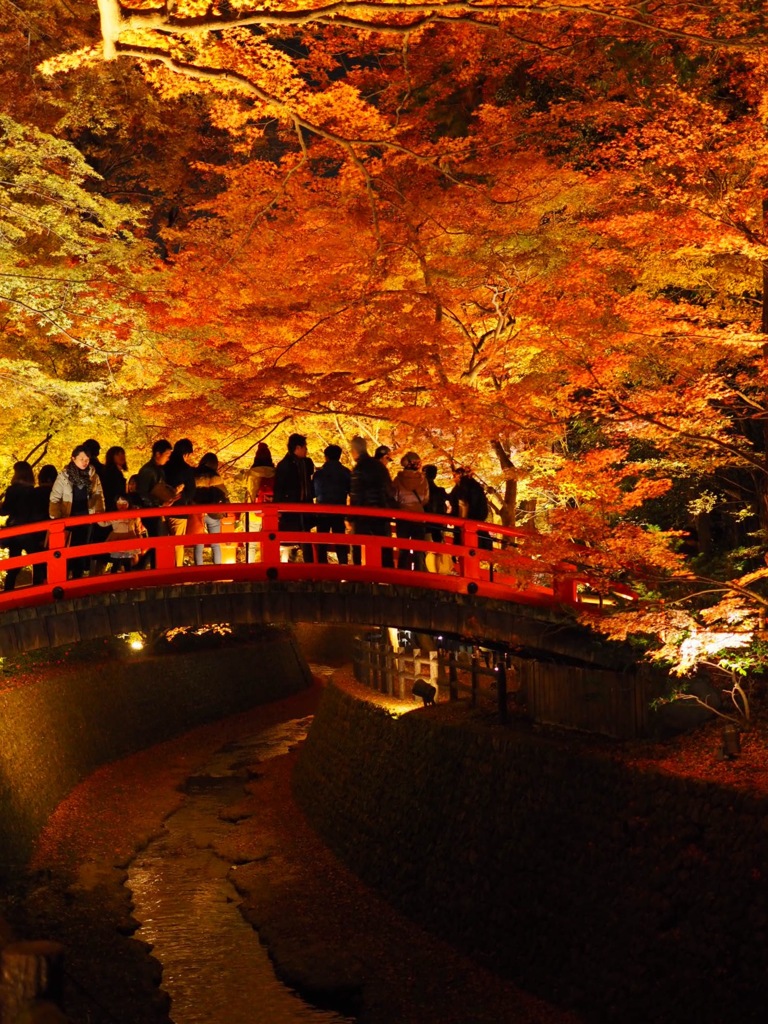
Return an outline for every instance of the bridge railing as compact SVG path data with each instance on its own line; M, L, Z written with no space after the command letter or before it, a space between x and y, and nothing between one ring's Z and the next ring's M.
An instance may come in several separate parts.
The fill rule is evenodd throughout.
M237 503L131 510L51 520L1 530L0 551L17 538L26 538L31 552L0 559L0 573L31 568L39 581L29 586L27 573L18 577L16 589L0 592L0 609L33 605L91 593L198 581L249 580L345 580L397 584L483 596L535 605L574 605L602 602L609 587L577 569L574 563L547 560L544 540L537 533L447 516L345 506ZM137 528L154 534L168 516L201 516L207 514L220 517L221 533L200 532L105 539L104 534L117 522L136 521ZM103 570L117 554L153 550L152 567L107 573ZM179 550L221 545L222 564L177 564ZM348 533L327 533L333 520L347 522ZM632 600L632 591L617 584L610 591ZM424 540L408 536L416 527L424 527ZM85 532L88 543L71 544L78 532ZM346 559L347 565L332 561L337 551ZM297 550L303 552L304 560L291 560Z

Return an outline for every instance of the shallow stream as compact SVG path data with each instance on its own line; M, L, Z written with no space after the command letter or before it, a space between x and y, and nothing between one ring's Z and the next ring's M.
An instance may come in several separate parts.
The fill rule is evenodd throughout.
M310 1006L277 979L270 960L255 931L240 915L238 894L226 876L232 864L213 853L212 844L238 825L219 816L223 809L242 800L246 769L285 752L305 737L310 718L287 722L222 748L185 786L187 798L182 806L164 822L164 832L139 854L127 873L136 919L142 923L136 937L153 944L153 954L163 966L162 988L172 999L170 1015L175 1024L291 1024L311 1021L320 1024L339 1024L350 1019Z

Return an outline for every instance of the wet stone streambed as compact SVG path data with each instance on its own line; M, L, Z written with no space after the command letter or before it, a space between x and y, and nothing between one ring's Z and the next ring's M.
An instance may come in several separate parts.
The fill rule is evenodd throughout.
M241 809L247 783L258 776L257 763L281 755L305 737L310 720L298 718L226 746L184 784L185 802L165 820L162 832L141 851L129 867L127 883L139 928L135 937L151 945L153 954L162 966L162 988L171 999L170 1018L177 1024L289 1024L293 1022L339 1022L351 1019L310 1005L276 978L271 961L256 932L239 911L239 896L231 879L238 866L225 852L236 845L239 824L253 813Z

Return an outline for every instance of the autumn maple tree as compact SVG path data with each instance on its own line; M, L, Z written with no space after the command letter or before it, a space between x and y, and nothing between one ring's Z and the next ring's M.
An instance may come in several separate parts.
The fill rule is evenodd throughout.
M499 518L536 529L553 558L578 540L584 570L686 600L687 634L716 603L697 596L680 533L696 531L699 555L728 600L745 600L744 637L760 630L761 580L728 585L759 569L768 505L765 375L766 30L760 6L747 3L635 5L630 3L300 2L263 6L244 0L133 0L42 4L25 0L0 41L9 58L0 107L48 184L41 194L19 188L17 166L10 167L16 219L47 225L68 195L66 247L41 234L6 238L13 276L2 295L5 349L40 378L41 409L56 418L58 387L84 401L105 435L116 426L135 448L159 433L188 433L240 466L265 436L279 449L291 428L309 432L315 449L355 433L420 451L429 461L469 463L490 491ZM68 282L38 286L20 279L27 268ZM23 38L32 40L33 62L19 60Z

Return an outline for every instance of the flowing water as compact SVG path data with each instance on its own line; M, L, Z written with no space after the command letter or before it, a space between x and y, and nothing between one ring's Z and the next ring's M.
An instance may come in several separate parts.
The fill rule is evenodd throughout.
M284 753L306 735L309 718L284 723L222 749L187 783L185 804L165 821L163 833L138 856L130 868L128 882L135 907L134 915L142 924L136 936L153 944L153 955L163 964L163 988L172 999L170 1015L175 1024L291 1024L310 1021L331 1024L350 1020L336 1014L311 1007L276 978L267 953L253 929L238 911L238 894L226 877L231 864L215 854L209 845L237 826L220 818L221 809L243 799L243 768Z

